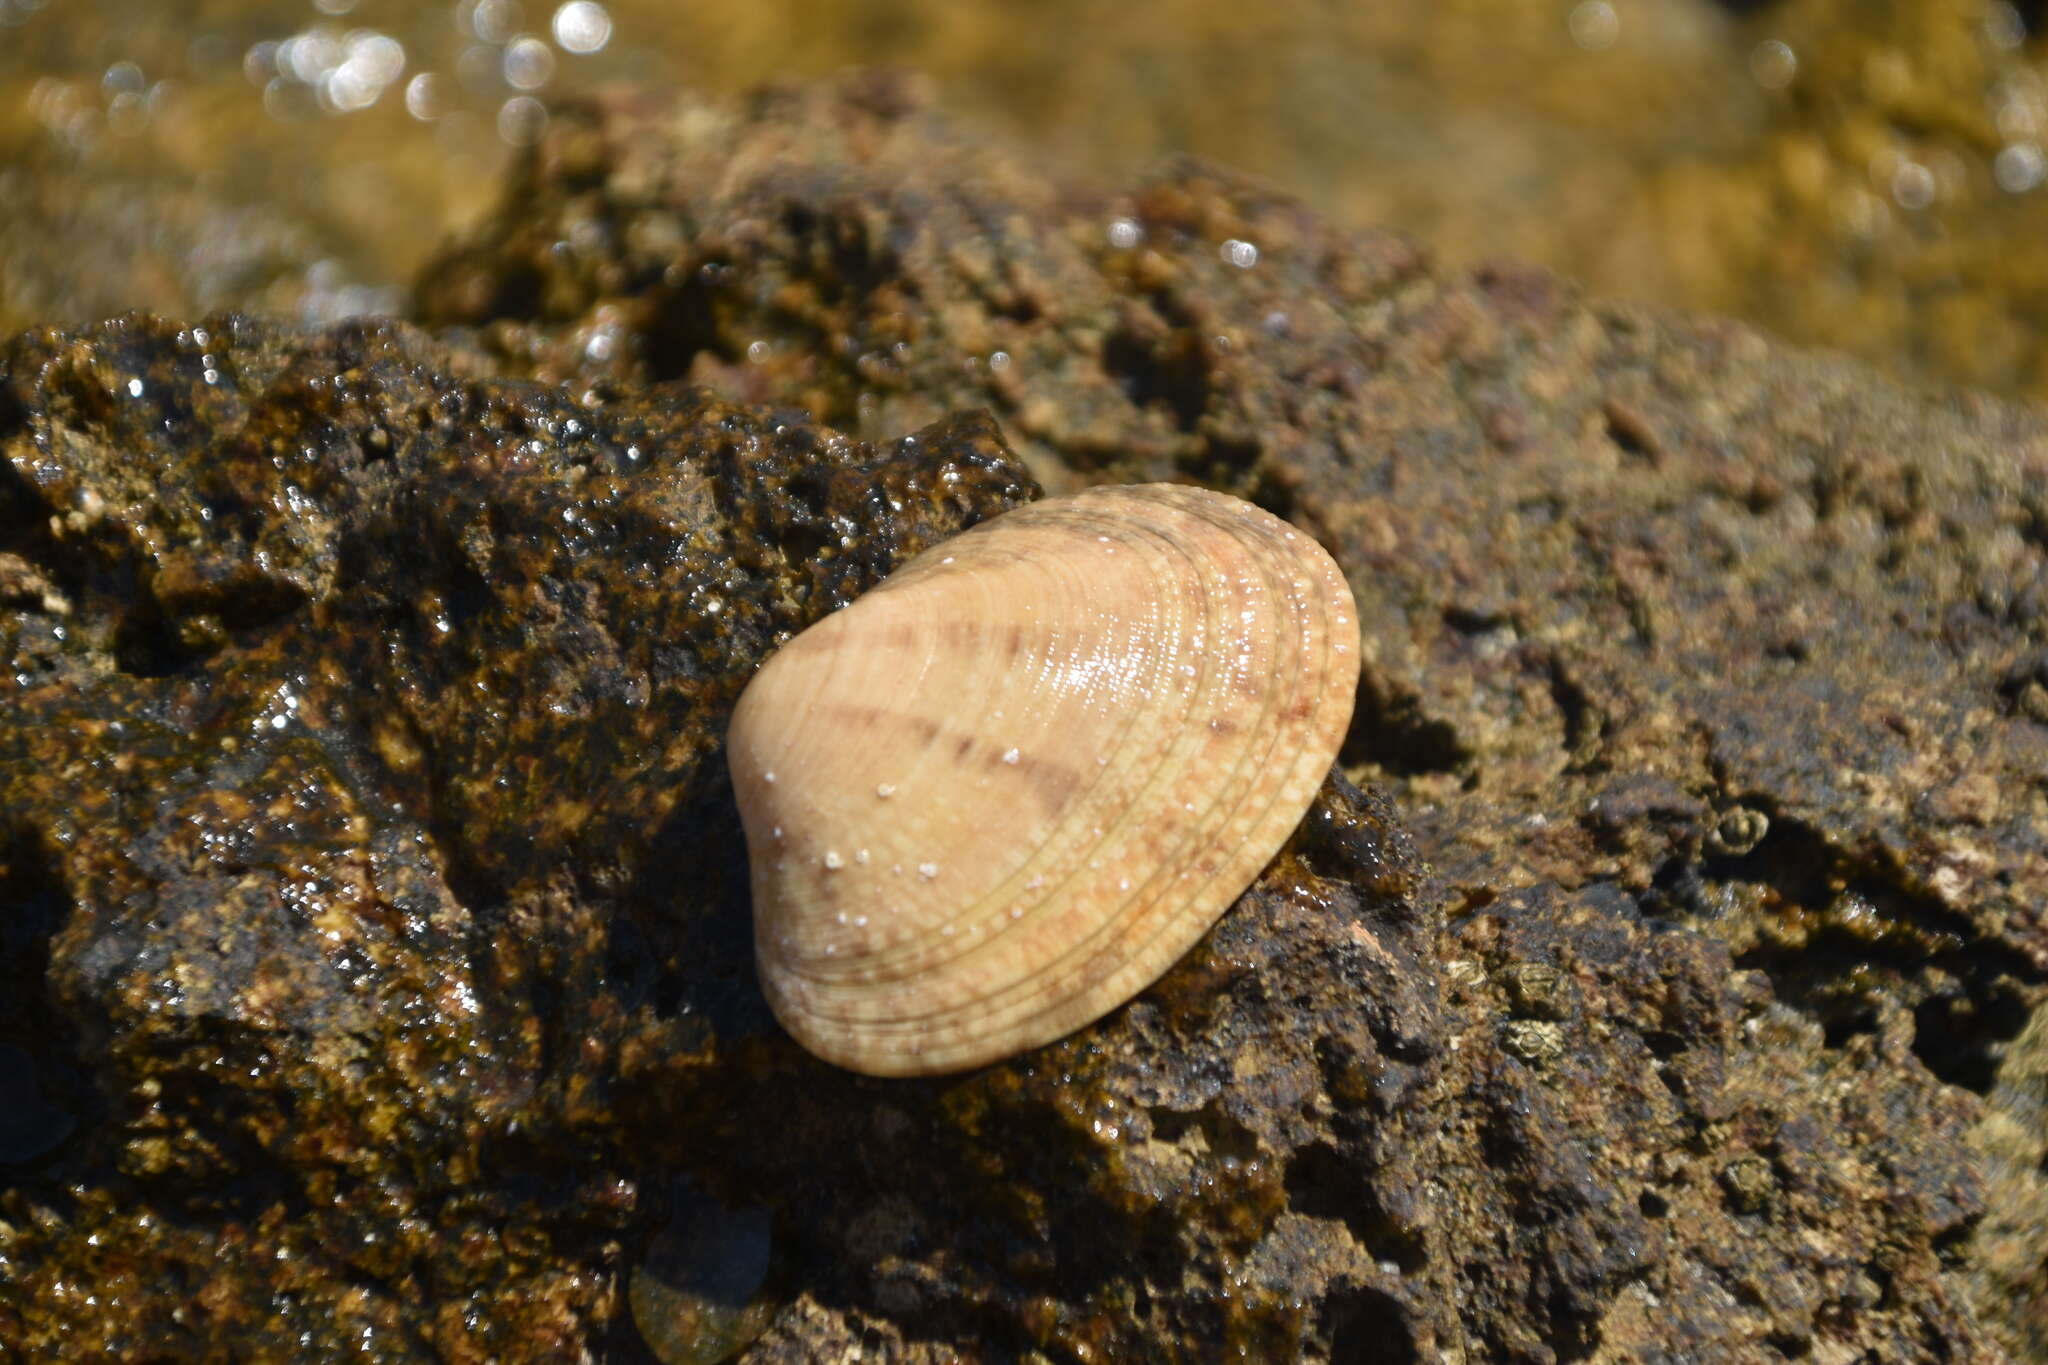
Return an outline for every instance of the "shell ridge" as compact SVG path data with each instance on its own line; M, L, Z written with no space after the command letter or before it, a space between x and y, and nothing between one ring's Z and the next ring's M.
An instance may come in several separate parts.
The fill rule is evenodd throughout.
M778 804L805 802L802 764L791 762L807 728L836 714L840 704L830 700L844 691L872 694L860 686L860 677L876 673L880 655L894 651L849 649L829 635L831 649L823 654L824 673L807 679L804 704L786 730L784 766L791 769L787 795L777 798ZM784 949L779 941L769 946L782 972L820 990L864 979L868 973L860 942L849 940L846 944L832 943L821 953ZM838 623L834 631L847 631L864 619L878 619L893 629L883 632L883 643L901 642L916 653L912 687L905 695L914 698L936 657L936 637L919 629L920 621L885 598L858 617L850 615L862 605L858 601L827 619ZM808 906L844 925L860 912L846 909L846 893L836 877L804 879L785 875L782 884L792 892L793 903L783 908L782 921L801 918ZM784 860L801 864L851 853L835 847L829 832L822 844L798 833L805 822L796 810L786 811L781 820L792 830L783 848ZM854 732L861 740L873 741L904 725L887 706L869 709L873 722ZM837 735L844 727L830 726L830 732Z
M976 925L973 934L956 936L947 955L922 964L926 967L958 964L977 955L985 956L1004 951L1003 939L1014 931L1028 929L1035 904L1054 899L1058 889L1086 877L1086 862L1078 857L1056 882L1046 888L1019 917L999 920L991 932ZM980 919L992 906L1003 910L1017 904L1017 896L1004 893L1012 888L1020 888L1034 870L1034 862L1028 858L1009 877L963 905L951 918L953 923L963 924ZM1088 533L1102 518L1091 514L1088 518L1061 518L1074 523L1059 528L1069 536L1094 537ZM884 1014L870 1010L859 1016L879 1024L887 1020L910 1022L922 1017L913 1013ZM1138 725L1138 715L1119 726L1119 745ZM1116 832L1113 828L1092 844L1091 849L1111 842ZM1161 548L1171 551L1177 548L1170 537L1161 537ZM1033 987L1028 977L1015 985L1028 993ZM1134 804L1127 799L1117 803L1128 809ZM1114 771L1116 766L1112 761L1107 770Z
M1017 509L924 552L887 581L888 612L835 612L841 629L908 628L930 652L913 686L889 673L903 662L840 643L832 648L862 662L814 659L762 693L766 701L809 692L804 735L780 734L742 698L728 743L739 769L750 755L795 763L797 743L815 742L821 782L854 782L853 797L736 779L747 821L763 991L784 1026L820 1057L879 1075L958 1070L1061 1035L1107 1014L1166 973L1258 875L1316 796L1355 701L1358 652L1350 588L1319 546L1269 513L1203 489L1152 485L1094 490ZM918 799L884 808L859 783L901 746L912 750ZM864 858L871 847L889 859L920 842L946 850L948 874L893 881ZM843 684L865 689L899 723L852 726L822 705ZM790 812L791 838L769 848L756 825L769 811ZM819 840L865 838L858 866Z
M1201 869L1198 855L1188 856L1205 841L1233 842L1265 823L1274 807L1293 804L1299 779L1293 774L1262 803L1252 800L1258 786L1236 780L1245 769L1262 769L1286 736L1286 726L1276 724L1266 728L1266 744L1240 749L1240 760L1228 774L1219 774L1217 789L1237 794L1235 801L1212 801L1203 813L1210 818L1190 825L1159 862L1159 870L1129 898L1135 909L1121 936L1131 944L1126 970L1136 977L1138 963L1157 965L1137 983L1140 990L1158 977L1187 947L1207 933L1208 925L1184 943L1169 912L1175 900L1204 901L1214 894L1210 888L1224 878L1235 881L1243 869L1227 856L1214 862L1206 872ZM1092 941L1073 943L1062 957L1080 957L1085 964L1104 950ZM1260 564L1263 590L1282 585L1284 579ZM1273 631L1275 645L1287 644L1297 634L1292 629ZM1294 669L1280 663L1276 649L1276 678L1293 677ZM1240 887L1219 897L1226 905L1239 894ZM1292 609L1304 606L1297 595L1287 594ZM1303 810L1313 798L1314 785L1301 800ZM1084 980L1093 975L1085 965L1078 970ZM1301 812L1295 810L1286 823L1296 823ZM1298 614L1291 609L1286 619L1291 626Z
M1185 944L1174 934L1170 952L1158 952L1154 946L1173 930L1173 900L1207 898L1209 886L1227 874L1234 876L1241 870L1226 857L1205 873L1191 871L1181 859L1208 835L1236 840L1265 821L1277 800L1258 804L1249 799L1259 788L1236 780L1244 769L1260 770L1286 737L1286 726L1276 723L1265 730L1267 742L1256 749L1241 748L1238 762L1228 774L1218 774L1217 789L1239 794L1233 802L1211 801L1205 810L1211 820L1191 825L1158 862L1158 870L1120 903L1134 909L1130 916L1104 915L1042 966L1040 975L1073 974L1084 986L1119 974L1090 971L1089 966L1117 946L1139 945L1125 955L1133 962L1157 960L1157 968L1137 984L1146 986L1207 930L1206 926ZM1286 628L1271 631L1276 678L1296 677L1296 670L1280 658L1299 637L1298 623L1305 609L1296 576L1275 572L1271 544L1244 547L1252 556L1245 569L1258 571L1257 593L1287 599ZM992 1015L1007 1018L1024 1011L1044 994L1043 982L1020 979L978 1002ZM1241 589L1246 582L1220 560L1208 565L1193 565L1188 581L1201 585L1207 597L1214 583L1235 582ZM1202 742L1198 731L1183 731L1188 737L1152 766L1151 786L1188 766L1173 762L1176 753L1197 747ZM1150 525L1165 551L1188 558L1187 540ZM1299 779L1291 776L1277 797L1290 796ZM1320 773L1300 801L1303 810L1320 782ZM1187 695L1199 701L1207 694L1199 687ZM916 1021L906 1014L896 1021L908 1027ZM1221 896L1226 906L1238 893ZM1299 809L1287 821L1289 825L1299 820ZM1220 613L1207 612L1212 622Z
M997 881L986 891L963 902L941 921L962 926L967 932L956 935L946 949L918 953L892 950L893 944L881 944L867 952L821 964L813 961L805 974L817 979L870 983L913 980L919 973L953 965L957 960L982 950L1001 935L984 932L980 924L974 922L994 905L1015 901L1016 897L993 894L1022 883L1031 861L1027 856L1013 872L1007 882ZM883 1018L884 1011L854 1002L839 1015ZM919 1009L913 1002L906 1002L903 1009L888 1012L891 1017L918 1017ZM1026 555L1005 555L1006 560L1031 563L1035 557ZM1054 831L1046 830L1038 841L1041 845L1050 840ZM941 745L938 760L945 761ZM1057 641L1049 648L1057 650ZM1072 528L1055 528L1071 532Z
M1312 750L1301 750L1287 767L1285 779L1267 790L1264 803L1244 801L1224 810L1214 833L1249 832L1269 822L1277 810L1288 828L1298 823L1322 785L1329 763L1316 759ZM1257 527L1268 552L1263 568L1267 582L1290 602L1284 623L1293 628L1313 612L1326 628L1334 620L1347 620L1351 604L1348 586L1334 572L1319 573L1322 588L1336 590L1319 594L1298 575L1282 572L1287 554L1276 531L1285 523L1263 522ZM1355 675L1333 703L1329 698L1348 652L1339 648L1325 655L1313 678L1305 678L1290 696L1308 699L1311 707L1303 719L1322 723L1303 725L1319 739L1339 740L1351 710L1349 692L1355 692ZM1213 885L1227 876L1235 882L1239 870L1226 857L1192 885L1182 885L1188 874L1183 872L1169 879L1160 894L1179 894L1198 901L1209 897ZM1276 725L1257 763L1239 763L1239 768L1261 766L1287 736L1285 726ZM1185 948L1180 946L1159 955L1163 960L1159 971L1143 983L1149 985ZM1156 931L1134 956L1150 956L1150 945L1162 937ZM1276 676L1283 679L1299 676L1291 667L1281 667ZM1275 631L1276 637L1298 638L1298 630ZM1250 869L1254 880L1271 858ZM1243 891L1241 887L1222 898L1230 903ZM1248 785L1242 789L1247 795L1259 789ZM1329 637L1341 642L1341 630Z
M1175 939L1170 953L1157 953L1151 948L1171 926L1171 917L1155 913L1156 905L1146 907L1146 913L1124 926L1118 936L1126 940L1138 940L1140 946L1131 955L1134 960L1126 966L1135 966L1138 960L1146 960L1144 979L1136 983L1141 987L1157 977L1186 946ZM1255 804L1241 800L1230 807L1214 806L1222 812L1222 819L1214 822L1221 831L1230 832L1242 826L1256 827L1266 816L1266 809L1278 803L1277 798L1285 793L1275 793L1276 800ZM1284 591L1274 594L1288 596L1290 608L1287 617L1289 626L1296 624L1301 606L1298 578L1272 573L1270 565L1262 565L1263 589L1270 592L1277 588ZM1099 921L1098 932L1088 934L1086 942L1074 944L1064 956L1082 956L1084 962L1100 958L1105 951L1093 941L1103 936L1101 930L1116 927L1119 921L1112 915ZM1152 896L1139 895L1133 898L1162 903L1189 874L1184 870L1168 874L1163 869L1150 880L1157 886L1145 888L1155 891ZM1045 993L1041 982L1022 981L1015 984L1019 1007L1037 1005ZM1284 733L1284 727L1274 726L1270 731L1268 744L1260 747L1256 766L1264 762L1272 747ZM1206 886L1227 871L1238 871L1226 863L1215 867L1197 888L1198 894L1206 893ZM1290 629L1284 632L1275 632L1276 643L1285 644L1298 637L1296 631ZM900 1027L915 1027L920 1022L913 1016L905 1015L900 1018ZM1060 1013L1056 1007L1041 1007L1035 1012L1040 1016ZM1084 978L1105 975L1085 968L1080 973ZM1282 668L1278 676L1285 678L1293 673L1292 668ZM1173 764L1166 762L1154 766L1161 770L1171 770ZM1219 898L1226 902L1235 898L1234 890ZM1315 787L1307 786L1306 800L1312 800ZM1291 812L1290 824L1299 818L1299 811ZM1205 925L1194 937L1198 938L1207 931ZM1297 785L1298 779L1284 784L1289 787ZM1191 844L1193 839L1183 839L1181 845ZM1248 762L1251 756L1248 750L1245 757ZM1140 936L1139 929L1147 930Z
M1010 898L999 895L1004 887L1025 880L1037 854L1052 841L1057 830L1049 827L1040 830L1016 866L1005 876L971 899L963 902L943 922L971 931L954 935L951 945L942 952L928 955L922 962L912 965L913 970L952 965L985 950L996 935L988 933L977 923L990 904L1000 901L1006 903ZM1056 654L1065 642L1056 631L1038 642L1034 655L1042 660ZM1047 572L1039 556L1017 553L1004 556L1011 562L1027 565L1036 573ZM1099 654L1103 646L1100 641L1074 640L1070 646L1077 651L1092 645ZM1028 528L1033 532L1060 531L1065 528L1054 526ZM1054 584L1047 593L1072 591L1067 585ZM1053 567L1058 568L1058 557L1053 555Z

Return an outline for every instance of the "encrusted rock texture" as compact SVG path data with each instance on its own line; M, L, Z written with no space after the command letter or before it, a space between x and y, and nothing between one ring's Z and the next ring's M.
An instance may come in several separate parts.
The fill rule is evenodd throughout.
M1990 399L1919 394L1733 326L1592 303L1558 279L1511 266L1453 275L1397 236L1336 231L1260 184L1192 163L1121 191L1072 183L921 106L898 82L868 76L726 106L636 92L560 112L490 223L422 279L415 320L310 331L231 316L29 332L0 358L0 1351L18 1360L1325 1362L2048 1361L2048 422ZM743 852L719 749L730 703L765 653L927 544L1050 488L1124 479L1189 479L1255 499L1320 537L1349 573L1363 615L1366 667L1350 744L1297 836L1198 949L1132 1005L1053 1047L956 1079L879 1082L826 1069L778 1033L752 980Z

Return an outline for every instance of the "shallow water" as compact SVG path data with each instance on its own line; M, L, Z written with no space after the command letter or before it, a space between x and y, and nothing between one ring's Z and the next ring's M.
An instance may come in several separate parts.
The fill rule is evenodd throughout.
M1400 226L1458 261L1508 255L1556 266L1606 293L1755 318L1797 339L1847 346L1915 377L2048 392L2048 351L2036 322L2048 293L2042 237L2048 106L2039 40L2005 0L1482 0L1339 7L1303 0L1244 6L1207 0L1055 0L1027 7L893 0L851 5L829 0L471 0L418 6L391 0L0 0L0 327L130 308L260 306L320 317L403 308L405 286L433 244L487 207L507 157L545 122L549 101L610 80L672 82L725 90L884 62L924 72L941 101L1104 174L1128 173L1167 153L1192 150L1257 172L1347 221Z

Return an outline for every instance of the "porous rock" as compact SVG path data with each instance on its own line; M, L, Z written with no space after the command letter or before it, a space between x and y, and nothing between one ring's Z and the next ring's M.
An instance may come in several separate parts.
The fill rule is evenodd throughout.
M856 428L885 414L986 404L1046 481L1185 477L1253 497L1317 533L1351 573L1365 627L1365 672L1347 771L1385 783L1461 916L1532 884L1622 892L1643 913L1715 939L1838 1048L1900 1026L1916 1063L1963 1103L1987 1091L2048 978L2048 862L2039 775L2048 752L2041 517L2048 500L2048 433L2034 414L1977 397L1914 394L1841 360L1790 351L1741 326L1593 303L1548 274L1506 265L1453 274L1392 234L1335 231L1255 181L1190 162L1120 193L1044 179L1012 152L969 139L898 86L870 77L731 107L647 95L605 101L562 119L497 218L425 279L420 304L517 369L581 375L601 334L606 367L644 379L689 372L815 407ZM1571 1047L1550 1019L1514 1031L1518 1056Z
M6 622L8 704L0 713L0 876L9 896L6 1033L27 1043L20 1085L77 1129L0 1157L21 1164L0 1208L8 1296L0 1339L29 1352L296 1359L363 1349L377 1359L561 1352L604 1332L615 1290L603 1247L632 1222L633 1186L613 1164L574 1156L576 1129L603 1116L608 1053L623 1014L680 992L707 1048L724 997L743 1031L768 1026L750 990L743 900L724 884L737 831L717 754L724 716L760 656L927 544L1036 493L986 421L965 416L877 450L785 413L735 408L699 390L657 389L628 396L461 378L444 348L406 327L372 324L313 334L225 317L191 328L139 316L82 332L25 334L0 353L4 521L15 583Z
M420 303L446 345L390 327L296 336L220 322L246 360L186 360L185 399L131 418L184 332L150 323L14 342L0 414L0 598L29 725L12 730L6 883L31 927L19 974L41 1101L77 1120L0 1198L0 1268L26 1292L0 1339L288 1359L293 1332L337 1333L378 1359L646 1358L624 1286L685 1211L716 1205L752 1234L769 1211L776 1315L745 1360L1987 1360L2025 1352L2043 1239L2020 1204L1987 1218L1987 1177L2026 1179L2023 1149L1984 1117L2033 1112L2018 1035L2047 975L2039 805L2042 424L1982 399L1933 401L1730 327L1590 305L1550 277L1506 268L1453 276L1398 238L1334 232L1282 197L1216 170L1183 165L1122 196L1057 181L866 78L725 107L637 93L558 115L496 222L430 272ZM1179 476L1254 497L1317 534L1351 574L1366 625L1366 675L1345 774L1334 774L1294 842L1191 956L1131 1006L1065 1042L957 1080L887 1083L830 1072L775 1032L750 982L739 847L713 762L724 706L776 635L870 582L902 551L1030 493L988 426L942 426L884 456L757 408L800 407L864 440L983 406L1048 482ZM625 451L654 427L678 437L658 468L626 474ZM117 1285L121 1314L70 1293L81 1282ZM668 386L714 380L748 409Z

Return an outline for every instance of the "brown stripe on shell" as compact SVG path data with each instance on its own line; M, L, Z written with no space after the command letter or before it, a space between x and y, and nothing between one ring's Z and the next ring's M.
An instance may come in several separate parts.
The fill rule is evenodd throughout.
M1017 509L916 558L883 586L792 642L763 668L736 711L728 748L752 853L761 978L772 1007L797 1039L826 1059L880 1075L962 1070L1053 1039L1115 1008L1166 970L1249 883L1298 821L1335 754L1348 720L1358 667L1355 613L1341 575L1313 540L1251 505L1200 490L1151 486L1100 490ZM863 705L879 716L926 715L950 743L909 743L902 723L848 724ZM776 828L802 828L801 848L841 850L841 866L773 855ZM871 633L892 642L886 652L845 647ZM829 649L806 646L820 630L837 637Z

